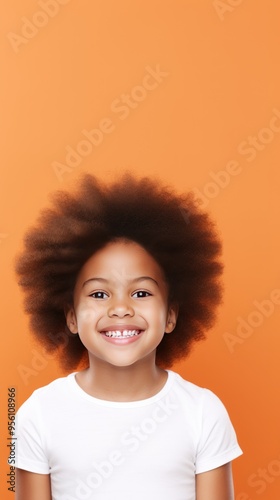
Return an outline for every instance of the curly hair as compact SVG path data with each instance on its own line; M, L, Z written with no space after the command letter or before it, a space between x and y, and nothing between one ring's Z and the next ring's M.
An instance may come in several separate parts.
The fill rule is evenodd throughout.
M117 238L124 238L138 243L155 259L162 269L168 284L170 303L176 303L179 308L178 320L173 334L164 336L157 349L156 361L159 366L168 367L188 354L194 341L204 339L206 331L213 326L217 307L221 301L222 289L220 278L223 266L220 260L221 244L214 224L208 214L202 212L192 193L178 194L173 189L147 177L139 179L127 173L110 184L103 183L94 176L88 174L84 175L76 192L59 191L54 194L52 206L42 211L35 226L28 230L25 237L25 246L16 263L16 271L25 294L25 310L30 316L30 327L35 336L49 352L57 351L63 367L69 371L80 365L86 366L88 361L86 349L81 342L78 335L72 336L66 325L65 308L72 303L74 287L80 270L87 260L98 250Z

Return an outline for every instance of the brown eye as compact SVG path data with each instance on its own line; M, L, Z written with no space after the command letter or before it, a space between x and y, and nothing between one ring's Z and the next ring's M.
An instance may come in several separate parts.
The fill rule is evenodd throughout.
M107 298L108 296L105 292L101 291L96 291L98 292L93 292L93 293L89 295L92 297L98 299L104 299L106 295Z
M137 295L136 299L137 298L144 298L152 295L151 294L151 293L148 292L143 290L141 290L136 292L132 295L134 296Z

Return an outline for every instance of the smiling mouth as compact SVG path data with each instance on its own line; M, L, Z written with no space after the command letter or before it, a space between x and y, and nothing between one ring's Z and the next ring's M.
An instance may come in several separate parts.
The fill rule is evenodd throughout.
M116 330L111 330L113 331L109 331L101 332L107 337L116 338L120 338L120 339L124 338L128 338L133 337L138 335L143 331L141 330L122 330L124 331Z

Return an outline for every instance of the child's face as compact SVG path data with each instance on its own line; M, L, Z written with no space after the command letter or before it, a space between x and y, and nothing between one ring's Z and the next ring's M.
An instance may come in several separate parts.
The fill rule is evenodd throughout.
M165 332L170 333L175 328L176 320L176 313L174 308L168 306L168 288L161 268L153 258L143 247L132 241L119 241L110 243L93 255L85 264L79 273L74 292L74 305L67 314L67 323L70 330L74 333L78 332L81 340L89 352L90 363L101 361L116 366L129 366L141 361L155 363L156 348L161 341Z

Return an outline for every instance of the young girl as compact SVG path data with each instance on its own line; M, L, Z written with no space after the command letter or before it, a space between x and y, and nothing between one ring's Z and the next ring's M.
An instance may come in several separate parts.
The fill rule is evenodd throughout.
M206 330L213 326L216 308L221 299L221 245L212 222L197 206L191 194L181 195L146 178L138 180L127 173L120 180L108 186L89 175L85 176L77 193L57 192L52 208L43 211L37 225L27 233L24 252L17 261L17 272L26 296L26 310L31 316L31 329L49 351L57 350L63 364L71 373L35 391L19 410L17 416L16 500L234 500L231 461L241 454L231 422L221 401L208 389L198 387L167 368L187 355L193 342L203 338Z

